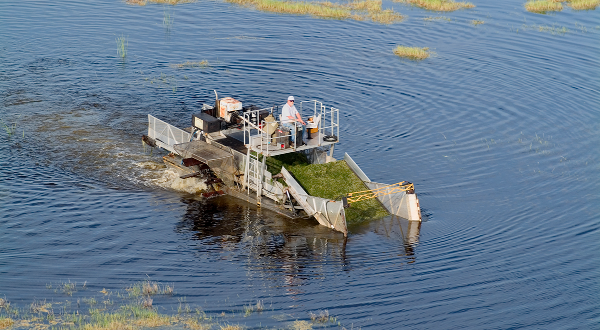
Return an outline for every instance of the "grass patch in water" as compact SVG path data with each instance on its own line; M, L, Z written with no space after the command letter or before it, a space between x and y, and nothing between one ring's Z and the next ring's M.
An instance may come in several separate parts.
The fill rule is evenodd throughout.
M166 295L171 295L174 293L174 289L172 285L162 285L157 282L149 280L144 281L135 283L135 284L127 288L126 289L130 297L150 296L159 294Z
M574 10L595 10L600 4L600 0L570 0L572 1L568 1L568 6L572 8Z
M550 12L562 11L563 7L561 3L550 0L533 0L525 3L525 9L530 12L536 13L543 14Z
M288 171L293 175L306 191L309 195L339 201L344 196L352 192L363 191L367 189L364 183L354 173L343 160L323 164L299 165L285 166ZM370 199L361 202L353 203L350 208L346 209L346 218L348 223L354 223L368 219L377 219L390 215L376 199Z
M429 57L431 54L428 47L423 48L402 46L398 45L393 51L395 55L412 60L423 60Z
M145 308L139 305L132 305L121 306L119 310L115 312L103 312L98 309L90 309L90 322L83 325L83 328L87 330L106 330L131 329L137 327L152 327L167 326L177 322L173 316L162 315L152 309Z
M302 320L297 320L290 324L290 329L295 330L311 330L313 329L313 325L310 322Z
M391 9L387 9L385 10L377 11L368 13L368 16L371 21L382 24L391 24L395 22L398 22L404 19L404 16L396 12Z
M396 2L411 4L411 5L428 10L435 11L444 12L448 12L455 11L461 9L466 9L475 7L476 6L469 2L456 2L452 0L393 0Z
M4 317L0 317L0 329L5 329L12 326L14 324L14 320L13 320L10 318Z
M471 24L475 25L475 26L484 24L485 22L482 20L473 20L472 19Z
M228 2L248 7L267 12L298 15L309 15L313 17L321 18L345 20L346 19L352 19L360 21L368 19L374 22L384 24L391 24L403 20L405 17L391 9L382 10L382 0L367 0L361 1L357 0L343 4L328 2L283 1L277 0L225 0Z

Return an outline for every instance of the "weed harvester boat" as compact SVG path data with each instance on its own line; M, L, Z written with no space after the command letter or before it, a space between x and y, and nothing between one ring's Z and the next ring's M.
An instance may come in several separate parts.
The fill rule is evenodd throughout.
M241 102L230 97L219 98L215 90L215 106L204 104L200 113L192 115L192 126L185 129L178 128L148 114L148 135L143 136L143 143L170 151L163 159L167 167L177 172L181 179L195 178L206 185L204 196L228 194L292 218L303 217L313 217L322 225L347 235L346 209L369 199L388 213L413 221L421 221L421 212L413 184L405 181L390 185L372 182L347 153L338 161L333 157L335 146L339 141L339 109L325 106L318 100L298 102L296 106L302 117L308 119L306 144L301 145L301 131L292 132L281 125L281 107L260 108L252 105L245 108ZM308 167L342 161L348 169L348 175L341 180L333 175L329 184L342 186L349 180L359 180L362 190L354 192L347 192L338 197L309 195L306 190L315 190L310 180L300 179L289 171L293 162L288 160L302 158ZM273 166L270 161L276 159L279 166ZM295 133L297 139L289 139Z

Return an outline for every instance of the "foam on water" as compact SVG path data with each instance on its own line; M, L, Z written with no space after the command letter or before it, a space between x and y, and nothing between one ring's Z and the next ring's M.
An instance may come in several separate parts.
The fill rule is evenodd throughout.
M171 170L164 170L159 178L154 180L153 183L159 186L172 189L174 190L191 194L197 194L208 191L208 187L205 183L204 180L194 177L186 179L181 179L179 175L175 172Z

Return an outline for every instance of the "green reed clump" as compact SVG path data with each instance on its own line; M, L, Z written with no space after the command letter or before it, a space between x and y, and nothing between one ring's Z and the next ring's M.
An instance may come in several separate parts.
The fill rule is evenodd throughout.
M260 300L258 300L256 304L257 305L252 305L244 306L244 316L246 317L251 315L252 313L257 312L259 313L263 311L264 309L264 305L262 301Z
M117 50L117 55L123 59L125 59L127 55L128 42L127 37L124 36L124 35L120 35L122 36L116 38Z
M5 123L0 117L0 122L5 130L9 137L15 134L17 125L17 123L9 124Z
M471 24L476 25L474 26L480 25L485 23L485 21L481 20L473 20L472 19Z

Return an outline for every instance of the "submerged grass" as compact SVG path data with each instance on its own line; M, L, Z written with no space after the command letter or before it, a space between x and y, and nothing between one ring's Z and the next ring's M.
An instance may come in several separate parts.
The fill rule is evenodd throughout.
M548 12L552 12L561 11L563 8L562 3L550 0L533 0L525 3L525 9L530 12L544 14Z
M191 3L198 1L196 0L126 0L126 3L132 5L138 5L143 6L147 4L148 3L154 3L172 5Z
M476 6L469 2L456 2L452 0L393 0L396 2L405 3L425 9L433 11L448 12L455 11L461 9L466 9L475 7Z
M225 0L228 2L252 8L263 11L285 14L302 15L308 15L319 18L336 19L343 20L348 19L361 20L370 20L377 23L386 24L391 24L403 20L405 17L391 9L382 10L382 0L355 0L347 3L317 2L295 1L267 0Z
M423 60L429 57L431 54L428 47L423 48L415 47L410 47L398 45L393 51L395 55L412 60Z
M174 21L173 12L167 7L166 6L163 12L163 26L167 32L170 32Z
M451 19L447 17L443 16L438 16L434 17L432 16L428 16L430 17L423 18L423 20L428 21L440 20L451 21Z
M186 68L208 68L212 67L208 60L204 60L200 61L188 61L181 63L171 64L170 67L175 68L181 69Z

